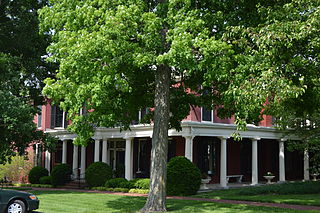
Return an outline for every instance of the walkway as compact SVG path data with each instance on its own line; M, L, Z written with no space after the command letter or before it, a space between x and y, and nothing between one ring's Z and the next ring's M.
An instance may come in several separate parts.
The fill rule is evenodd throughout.
M229 204L241 204L253 206L256 206L271 207L288 209L299 210L316 210L320 211L320 206L298 205L291 204L269 203L259 202L247 201L231 200L219 199L199 198L191 197L173 196L169 196L166 198L170 199L185 200L190 200L208 202L224 203ZM125 196L143 197L147 197L147 195L145 194L128 193L114 192L101 191L93 190L71 189L51 188L36 188L32 187L33 190L46 191L76 191L90 193L94 193L109 194Z

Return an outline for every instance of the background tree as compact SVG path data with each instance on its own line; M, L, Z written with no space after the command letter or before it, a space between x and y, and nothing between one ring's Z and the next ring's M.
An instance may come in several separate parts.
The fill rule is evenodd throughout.
M41 140L44 135L40 132L36 132L36 125L32 122L37 111L37 105L42 103L41 91L43 86L43 79L50 76L49 66L42 57L46 54L46 48L49 43L49 36L39 34L39 22L37 16L37 10L45 5L46 1L31 0L25 1L19 1L1 0L0 3L0 113L0 162L6 162L11 156L15 155L16 151L20 154L24 154L26 147L34 140Z
M79 136L74 142L85 145L97 126L129 128L131 121L135 119L138 110L148 107L155 108L143 121L150 122L148 118L152 118L153 124L150 194L142 212L165 211L167 138L168 128L180 129L180 121L188 115L191 106L205 106L209 108L218 107L218 116L222 118L234 116L239 129L245 129L248 123L258 124L263 114L282 115L290 101L300 99L306 91L308 83L305 76L313 76L308 68L317 69L316 58L303 56L294 48L298 43L308 53L307 46L317 47L319 42L308 40L309 34L316 39L317 30L318 2L309 3L303 0L287 1L227 1L165 0L153 1L149 0L83 1L52 0L50 5L39 11L43 32L52 32L54 41L48 50L51 56L49 60L61 63L55 79L47 79L44 94L55 100L68 114L73 124L68 128ZM306 68L303 64L308 62L311 66Z

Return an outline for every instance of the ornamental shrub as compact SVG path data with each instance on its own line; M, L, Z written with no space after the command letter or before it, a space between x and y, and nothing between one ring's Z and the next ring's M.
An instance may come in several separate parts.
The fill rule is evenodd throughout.
M51 184L54 186L60 186L64 185L68 182L70 181L70 177L72 173L72 169L71 169L70 165L66 164L62 164L55 166L52 171L51 176Z
M150 181L150 179L146 178L144 179L137 179L139 180L135 181L134 186L134 188L141 189L149 189Z
M35 166L37 167L33 167L30 171L28 177L30 183L33 184L39 184L40 182L40 178L44 176L48 176L48 172L49 173L47 169L39 166Z
M169 162L167 168L167 194L170 195L191 195L196 194L196 193L199 189L201 182L201 173L197 166L194 165L190 160L185 157L181 156L179 156L172 158Z
M51 176L44 176L39 179L40 184L51 184Z
M113 174L112 168L107 164L103 162L94 162L96 163L92 163L86 170L85 173L85 177L86 181L90 188L91 187L104 186L104 185L106 182L108 180L112 178Z
M129 181L124 178L114 178L116 179L111 179L106 181L105 186L105 187L110 188L128 188L126 187L122 187L127 185L125 184L129 183L127 182Z

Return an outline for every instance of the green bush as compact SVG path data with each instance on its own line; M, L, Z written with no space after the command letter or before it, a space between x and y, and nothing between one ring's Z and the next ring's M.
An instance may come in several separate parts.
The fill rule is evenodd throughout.
M287 183L268 185L265 186L251 187L243 189L238 192L239 195L251 195L272 194L276 194L280 195L291 194L315 194L320 193L320 182L317 182L310 181L306 182L303 182Z
M167 194L170 195L189 195L196 194L196 193L199 189L201 182L201 173L199 169L189 160L186 158L182 156L178 156L171 159L168 164L167 171Z
M70 181L70 177L72 173L72 171L71 167L67 164L61 164L56 166L55 166L52 171L51 176L51 184L54 186L60 186L64 185L68 182Z
M33 184L39 184L40 182L40 178L46 176L48 176L49 173L48 170L42 167L38 166L34 167L30 170L28 177L30 183Z
M134 188L141 189L149 189L150 181L151 180L146 178L144 179L137 179L134 184Z
M110 188L126 188L128 187L124 187L122 186L126 186L128 182L129 181L124 178L114 178L116 179L111 179L106 181L105 186L105 187Z
M42 177L41 177L39 181L41 185L42 184L51 184L51 176L44 176Z
M130 193L146 194L150 193L149 192L149 190L147 189L130 189L129 192Z
M91 187L103 186L106 182L108 180L112 178L113 173L112 169L108 164L101 162L94 162L96 163L92 163L86 170L85 173L85 177L87 184Z

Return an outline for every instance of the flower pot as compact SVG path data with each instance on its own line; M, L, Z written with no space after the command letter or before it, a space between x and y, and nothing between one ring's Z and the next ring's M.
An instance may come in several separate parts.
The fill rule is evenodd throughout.
M267 180L267 184L271 184L272 183L271 180L276 176L262 176Z
M207 185L211 180L211 178L207 178L205 179L201 179L201 182L200 189L204 190L202 189L209 189Z

